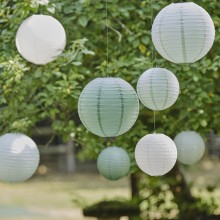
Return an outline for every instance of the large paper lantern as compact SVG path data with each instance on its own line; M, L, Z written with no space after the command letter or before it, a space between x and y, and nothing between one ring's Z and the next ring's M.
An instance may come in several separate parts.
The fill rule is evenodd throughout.
M140 77L137 84L137 93L140 100L147 108L158 111L158 110L162 110L167 108L174 104L178 97L179 93L179 83L176 77L173 73L166 69L162 68L151 68L143 73Z
M79 116L82 122L87 129L91 132L101 137L112 137L120 135L128 131L132 127L136 120L138 116L139 110L139 101L136 93L132 86L121 78L109 77L104 78L97 78L92 81L85 87L80 95L78 102L78 110Z
M215 35L215 28L212 20L210 16L203 8L192 2L186 2L184 3L173 3L162 9L156 17L153 23L152 30L152 37L153 43L158 53L166 59L172 62L177 63L192 63L204 57L208 53L212 46L214 41Z
M26 180L32 176L35 172L39 164L39 152L37 147L33 140L23 134L17 133L9 133L0 137L0 180L2 181L14 183L12 182L21 182Z
M101 175L110 180L117 180L127 175L130 169L130 158L127 152L122 148L114 146L110 147L105 148L100 154L99 154L97 162L97 167Z
M61 54L65 47L66 43L66 36L65 31L63 27L58 20L50 16L46 15L32 15L32 16L23 21L18 30L16 36L16 45L18 50L22 57L32 63L40 65L46 64L54 60L57 56Z
M160 134L154 133L155 134L150 134L145 136L138 141L135 151L135 159L137 163L137 164L141 170L151 176L160 176L165 174L171 170L175 164L176 163L177 155L177 150L175 144L172 140L172 139L165 135L164 134Z
M178 155L177 160L182 163L188 165L192 165L199 161L202 157L204 155L205 149L205 144L203 139L197 132L193 131L183 131L177 135L174 139L175 144L176 144Z

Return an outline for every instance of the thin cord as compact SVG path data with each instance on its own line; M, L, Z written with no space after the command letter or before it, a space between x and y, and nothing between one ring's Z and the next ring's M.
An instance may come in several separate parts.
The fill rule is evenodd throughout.
M152 67L157 67L157 52L154 47L153 42L152 40L151 53L151 63ZM151 27L153 26L154 16L153 1L154 0L151 0Z
M151 0L151 26L153 23L153 1Z
M157 68L158 67L157 58L157 51L155 49L154 57L155 67Z
M107 143L108 141L107 137L104 137L104 147L107 147Z
M156 133L156 112L154 111L153 110L154 114L154 133Z
M153 68L154 66L154 47L153 42L152 40L151 51L151 64ZM151 0L151 28L153 24L153 1Z
M154 63L156 60L156 50L154 49L153 40L152 43L152 49L151 47L152 52L151 50L152 56L151 55L152 62L152 67L154 67ZM153 24L154 15L153 6L153 0L151 0L151 28ZM156 133L156 116L155 111L153 111L154 117L153 116L154 129L154 133Z
M108 0L106 0L106 76L108 76L108 69L109 55L109 34L108 19Z

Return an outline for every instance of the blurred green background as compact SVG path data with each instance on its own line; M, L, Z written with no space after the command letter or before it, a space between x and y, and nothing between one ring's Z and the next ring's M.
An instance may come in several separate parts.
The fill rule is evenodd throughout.
M213 19L216 29L216 39L213 47L206 57L193 64L178 65L170 63L161 58L153 49L150 32L153 19L160 10L169 3L180 1L122 0L114 0L108 1L108 19L106 25L106 1L78 0L52 1L42 0L1 0L0 15L0 125L1 133L12 132L24 132L34 139L38 145L41 152L41 162L37 175L25 183L11 185L0 183L0 219L74 219L78 220L82 219L81 209L86 206L102 200L117 199L131 199L141 207L143 219L189 219L193 218L202 219L210 219L212 214L220 215L219 170L219 148L217 136L220 132L220 113L219 109L220 93L219 80L220 58L219 53L220 31L220 6L217 0L211 0L193 1L206 9ZM172 138L181 131L190 129L199 132L207 142L207 150L205 158L197 165L190 167L184 167L178 164L174 168L167 176L160 178L151 178L140 172L135 163L133 153L137 141L146 134L153 132L153 112L141 106L139 118L133 128L125 134L114 139L103 139L89 133L80 123L77 112L77 101L80 93L85 85L94 78L106 75L106 29L107 25L109 29L109 75L121 77L136 87L136 83L140 75L147 69L155 65L167 68L179 78L181 93L175 105L164 111L156 112L156 120L157 132L165 133ZM18 54L15 44L15 34L22 21L33 14L45 14L53 16L60 21L66 30L67 38L67 44L64 53L53 62L43 66L37 66L26 61ZM105 147L113 144L122 147L128 150L132 159L131 175L118 182L109 182L98 175L96 170L95 163L98 153ZM214 142L217 146L214 154L210 149ZM213 134L211 141L209 134ZM71 154L68 160L67 153Z

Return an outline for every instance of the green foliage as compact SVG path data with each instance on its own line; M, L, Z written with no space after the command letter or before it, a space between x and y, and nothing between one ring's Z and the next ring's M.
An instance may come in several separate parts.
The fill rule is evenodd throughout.
M37 3L39 1L24 1L18 4L15 0L12 5L6 1L1 4L1 9L5 22L1 23L1 46L2 55L0 58L0 70L1 74L0 81L0 104L1 108L0 110L1 132L13 131L26 132L39 121L46 119L50 122L54 129L65 138L70 132L75 132L76 128L75 123L73 118L76 113L77 99L82 89L82 83L85 77L79 71L79 67L82 63L83 56L90 56L95 54L89 50L85 46L87 40L85 38L79 39L74 39L68 36L68 43L65 52L55 61L43 66L37 66L29 63L22 58L20 56L16 50L14 42L15 33L21 21L31 14L43 12L50 13L52 5L42 6Z
M214 192L214 186L207 186L207 188L203 188L199 194L193 197L193 201L190 201L186 198L180 202L182 206L178 207L174 196L171 192L171 187L173 187L177 182L174 177L170 178L171 179L156 177L151 177L149 178L141 178L140 185L140 197L141 201L140 203L142 210L142 215L143 219L149 219L153 220L160 219L183 219L183 220L192 218L192 216L197 216L200 220L199 216L204 217L209 217L210 213L214 213L218 207L215 199L212 193ZM182 190L180 186L175 186L178 187L174 190L180 191ZM192 183L191 188L196 187Z
M1 114L0 119L2 132L21 129L25 131L42 119L48 118L55 130L65 137L71 132L81 137L83 141L94 139L92 143L96 144L96 137L86 132L84 128L78 128L74 119L77 113L77 100L81 90L88 82L97 77L106 75L106 19L105 2L101 1L94 2L87 0L73 2L69 0L62 2L54 0L46 5L47 1L35 1L27 0L22 2L12 1L2 1L1 6L1 43L0 72L1 94L0 98L1 108ZM157 131L166 133L172 137L178 132L185 129L192 129L203 133L211 129L219 130L218 120L219 114L218 107L214 104L219 101L217 85L220 65L220 59L214 46L208 56L192 65L178 65L170 63L157 56L155 65L168 68L176 74L180 82L181 93L175 105L167 110L156 113ZM107 25L109 29L109 56L108 75L122 77L135 87L137 80L141 73L152 66L152 46L150 34L152 19L160 9L170 2L153 2L149 0L141 1L121 1L116 0L108 2L108 18ZM22 20L34 13L52 14L63 24L67 33L68 44L64 53L55 61L44 66L37 66L27 62L17 54L14 41L16 31ZM140 129L133 128L126 134L134 139L127 141L124 135L116 140L116 145L129 145L132 150L142 129L143 133L153 132L153 112L142 107L137 125ZM220 39L219 28L219 6L214 0L211 4L204 0L202 4L213 16L216 28L216 41ZM83 38L88 39L87 43ZM88 48L85 47L85 42Z
M76 146L84 148L79 155L80 159L95 158L105 145L114 145L121 146L128 150L133 161L132 172L138 172L134 160L134 149L137 142L145 134L153 132L153 112L141 106L139 119L130 131L116 139L105 140L90 133L81 125L77 116L77 101L80 93L85 85L94 78L107 75L121 77L130 83L135 87L139 76L147 69L154 66L164 67L169 69L179 78L181 93L175 105L164 111L156 113L156 122L157 132L161 132L173 137L179 132L186 129L195 130L203 134L212 129L220 132L220 113L218 105L220 101L219 73L220 67L220 57L218 53L219 48L217 44L220 40L220 5L217 0L195 0L194 2L203 6L211 15L214 21L216 29L216 40L212 49L206 57L191 65L178 65L167 62L158 55L154 56L150 33L153 17L166 5L172 1L132 0L128 1L122 0L114 0L108 1L108 18L106 26L106 16L105 1L81 0L67 0L63 1L51 0L48 4L47 0L26 0L22 1L12 0L2 0L0 8L0 49L1 53L0 60L0 125L1 133L13 131L27 132L40 121L46 120L65 141L70 133L72 137L76 142ZM44 66L37 66L27 62L18 53L14 44L16 31L23 20L29 16L38 13L52 15L62 23L67 33L67 45L63 54L56 60ZM175 206L171 198L169 207L165 207L161 204L167 199L166 188L156 195L152 188L150 194L153 199L149 202L147 210L159 205L168 218L170 214L170 209ZM108 26L109 32L109 53L108 74L106 70L106 31ZM158 185L155 181L150 186L158 191ZM159 201L155 201L155 196L160 194ZM204 208L202 200L199 205Z
M142 215L143 219L153 219L151 220L160 219L176 219L179 213L178 208L174 200L173 194L171 193L169 189L169 185L165 182L164 182L162 178L157 177L154 177L150 178L142 178L140 184L141 192L140 190L141 200Z

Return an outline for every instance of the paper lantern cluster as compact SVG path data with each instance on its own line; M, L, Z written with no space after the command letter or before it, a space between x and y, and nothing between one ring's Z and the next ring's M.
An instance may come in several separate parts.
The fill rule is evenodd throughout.
M177 155L177 150L174 142L167 136L163 134L159 134L155 133L156 134L150 134L145 136L139 140L135 149L135 157L137 164L141 170L151 176L160 176L165 174L171 170L175 164L176 163Z
M0 180L6 182L12 183L25 181L31 177L35 172L39 164L39 151L36 145L32 139L27 136L23 134L17 133L8 133L0 137Z
M65 47L66 43L66 36L65 31L63 27L58 20L50 16L46 15L32 15L22 22L17 32L16 37L16 46L18 50L22 57L33 64L42 65L46 64L54 60L57 56L61 54Z
M146 108L156 111L167 109L175 103L179 94L179 83L176 77L171 71L161 68L151 68L143 73L140 77L137 84L137 94L131 85L127 82L120 78L111 77L97 78L87 84L80 95L78 102L78 110L79 116L83 124L89 131L98 136L103 137L115 137L123 134L129 130L134 124L138 116L139 110L139 99ZM213 22L209 14L201 7L191 2L184 3L180 3L170 4L159 12L154 21L152 27L152 40L155 47L159 54L166 59L175 63L192 63L204 57L209 51L213 44L215 36L215 30ZM183 132L176 136L175 143L167 136L163 134L150 134L143 137L137 144L135 151L135 157L137 164L142 171L152 176L158 176L163 175L170 171L175 164L178 150L178 160L185 164L192 164L198 161L204 153L205 145L201 137L195 132ZM43 65L52 61L63 52L66 44L66 36L64 28L55 18L45 15L33 15L25 20L20 26L16 35L16 47L23 58L32 63L38 65ZM0 137L0 180L11 182L16 182L23 181L31 177L36 170L39 162L39 152L34 142L24 134L5 134ZM130 158L127 152L121 148L115 146L106 148L100 153L97 163L98 169L101 174L108 179L112 180L116 180L125 176L129 172L130 164Z
M177 63L192 63L204 57L212 47L215 36L215 30L213 22L208 13L202 7L190 2L188 3L178 3L169 5L159 12L154 21L152 27L152 40L156 49L163 57L172 62ZM135 110L133 116L130 112L130 108L127 109L123 103L126 92L122 94L123 89L118 89L118 83L112 82L114 89L117 93L116 96L112 89L104 85L104 79L103 82L95 84L93 81L85 87L79 98L79 115L82 122L91 132L102 137L118 136L129 130L136 120L137 115ZM140 77L137 84L137 93L138 97L144 106L152 110L157 111L163 110L172 106L177 100L179 93L179 83L175 75L170 71L163 68L151 68L143 73ZM176 162L177 156L177 151L175 143L166 135L153 133L145 136L138 142L135 151L135 157L137 164L143 171L152 176L158 176L163 175L170 171ZM192 154L188 159L187 163L191 164L200 159L204 151L204 145L201 144L201 140L194 138ZM184 161L182 152L186 151L190 148L187 142L185 148L177 141L179 155L178 160ZM134 103L128 98L128 106L136 109ZM127 113L127 126L123 127L124 120ZM191 135L184 133L186 135L185 139L190 139Z
M173 105L176 101L178 97L179 93L179 83L175 75L170 71L166 69L162 68L151 68L143 73L140 77L137 83L137 94L140 100L144 106L152 110L157 111L163 110L168 108ZM167 136L163 134L157 134L156 133L147 135L140 139L136 146L135 151L135 159L138 166L142 171L151 176L160 176L165 174L171 170L175 164L177 159L177 150L174 142Z
M201 7L191 2L184 3L180 3L170 4L159 12L154 21L152 27L152 41L158 53L167 60L176 63L192 63L198 61L206 55L212 47L215 37L215 28L212 20L209 14ZM178 160L182 163L191 165L200 160L205 150L205 145L200 135L195 132L189 132L182 132L175 137L175 143L171 143L170 139L163 145L164 137L162 136L158 137L154 134L143 137L138 143L135 150L135 158L138 165L143 171L152 176L162 175L169 171L175 163L177 155L175 152L177 146ZM142 103L148 108L156 111L166 109L175 103L179 93L179 84L174 74L167 70L164 70L160 68L153 68L148 70L139 78L137 86L137 93ZM164 172L160 172L163 167L161 164L162 162L169 167ZM171 153L171 160L166 158L170 157L164 154Z
M137 93L139 98L143 105L152 110L163 110L173 105L177 99L179 94L179 83L175 75L170 71L163 68L151 68L143 73L140 77L137 84Z
M193 131L183 131L177 135L174 139L175 144L176 144L178 155L178 156L177 160L182 163L188 165L192 165L196 163L201 159L205 152L205 145L204 141L200 135L197 132Z
M192 63L197 61L204 57L208 53L212 46L214 41L215 35L215 28L212 20L210 16L203 8L196 4L191 2L179 3L173 3L162 9L156 17L153 23L152 28L152 40L155 47L159 54L166 59L172 62L177 63Z
M110 147L108 147L103 150L99 155L97 161L97 167L101 175L110 180L117 180L125 176L129 173L130 167L130 158L127 152L122 148L114 146Z
M118 136L128 131L134 124L138 116L139 110L139 101L136 93L132 86L121 78L109 77L103 78L97 78L92 81L85 87L80 95L78 102L78 110L79 116L82 122L87 129L91 132L101 137L113 137Z

